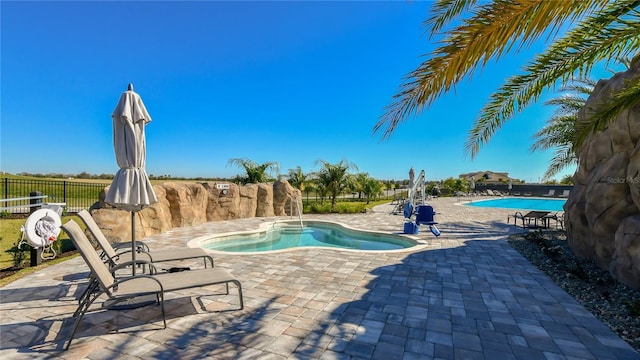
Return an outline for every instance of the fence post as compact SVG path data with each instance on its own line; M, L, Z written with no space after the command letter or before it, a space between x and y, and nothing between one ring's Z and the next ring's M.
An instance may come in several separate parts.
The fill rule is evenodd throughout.
M31 247L30 254L30 266L33 267L41 264L42 260L40 256L38 256L38 252L36 248ZM35 198L30 199L30 204L33 205L41 204L43 199L39 198ZM42 193L38 191L32 191L28 196L33 197L42 196ZM30 206L30 213L32 213L41 206Z

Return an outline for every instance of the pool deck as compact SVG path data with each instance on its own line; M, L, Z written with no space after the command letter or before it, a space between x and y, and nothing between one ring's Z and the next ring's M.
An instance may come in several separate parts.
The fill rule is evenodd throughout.
M223 295L223 285L166 294L167 329L162 329L159 307L150 306L124 311L100 311L87 314L68 352L62 350L73 325L72 315L77 305L76 299L87 283L88 269L80 256L47 268L0 288L0 359L11 359L383 359L640 359L640 355L505 242L506 236L524 230L505 223L514 210L459 206L455 197L430 200L436 211L442 236L436 238L423 226L417 236L422 245L410 250L382 252L345 251L330 249L301 249L268 254L214 254L217 266L227 269L242 282L246 309L238 311L236 289L231 285L231 294ZM145 239L152 249L184 247L189 240L208 234L253 229L276 218L254 218L216 222L174 230ZM366 214L344 215L305 215L304 219L337 221L353 227L390 233L403 232L403 215L391 215L392 206L383 205Z

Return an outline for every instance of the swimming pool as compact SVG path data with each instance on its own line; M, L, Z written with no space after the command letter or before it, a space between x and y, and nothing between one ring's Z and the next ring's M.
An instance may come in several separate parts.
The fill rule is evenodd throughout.
M546 211L562 211L563 207L566 202L566 199L555 199L533 198L519 198L509 197L507 198L473 201L463 204L468 206L483 207L501 208Z
M305 221L302 228L299 223L292 222L274 223L267 228L257 231L205 237L198 240L200 246L208 250L243 253L252 252L259 252L308 247L324 247L337 249L381 251L406 249L415 246L417 242L407 237L396 235L362 231L351 229L336 223L314 221L314 222Z

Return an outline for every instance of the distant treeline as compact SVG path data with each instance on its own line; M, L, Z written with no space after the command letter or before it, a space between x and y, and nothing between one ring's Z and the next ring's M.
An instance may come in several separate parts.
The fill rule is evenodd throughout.
M114 174L100 174L100 175L83 172L76 174L48 173L47 174L22 172L15 175L28 177L43 178L66 179L87 179L110 180L114 179ZM232 179L220 178L213 178L197 177L193 178L181 177L176 177L169 175L164 175L156 176L150 173L148 177L152 180L184 180L207 181L232 181Z

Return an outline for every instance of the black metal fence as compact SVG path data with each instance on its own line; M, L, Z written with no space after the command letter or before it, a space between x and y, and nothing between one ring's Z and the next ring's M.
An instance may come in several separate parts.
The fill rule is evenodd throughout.
M24 212L29 212L29 200L24 199L40 195L47 197L41 200L45 203L65 203L65 208L67 212L74 213L84 209L90 208L93 204L99 200L99 194L110 183L94 183L60 180L33 180L0 178L2 185L0 191L0 196L7 201L2 202L2 207L8 207L12 209L6 211L15 213ZM12 199L21 199L23 200L10 200Z

